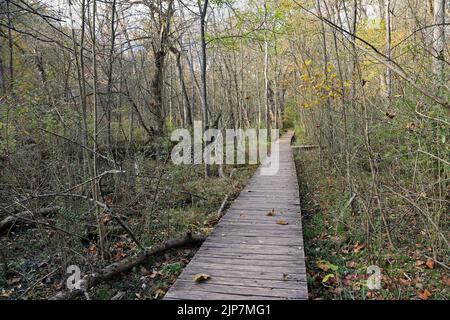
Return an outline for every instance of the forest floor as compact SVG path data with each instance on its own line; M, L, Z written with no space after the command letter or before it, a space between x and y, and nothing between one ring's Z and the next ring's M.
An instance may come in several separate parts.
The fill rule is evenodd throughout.
M418 224L410 224L410 230L402 235L396 235L395 243L399 245L394 249L390 248L383 242L372 241L368 244L364 229L361 225L360 216L349 213L345 215L345 227L337 220L349 199L345 195L345 182L338 178L331 170L320 167L318 151L299 151L295 154L300 190L308 283L310 299L391 299L409 300L414 299L450 299L450 274L448 264L440 265L433 260L428 240ZM365 285L367 268L372 265L377 265L381 270L381 290L369 290ZM400 211L408 209L398 206L386 209ZM394 220L389 223L394 224L399 222Z
M115 212L121 215L142 245L148 247L184 234L189 231L194 234L209 235L217 221L217 213L226 195L230 195L229 202L235 198L256 169L256 166L239 166L234 172L232 178L224 179L212 174L210 178L204 179L202 166L175 166L170 164L162 165L160 161L145 160L140 167L142 178L132 181L120 181L111 201ZM46 299L65 288L67 276L66 267L70 265L79 265L83 276L101 268L96 238L92 238L87 241L58 232L58 230L37 225L20 223L9 230L8 234L0 237L0 299ZM102 300L133 299L157 299L162 297L194 254L198 248L191 247L182 249L173 249L136 267L130 272L118 276L97 286L89 291L89 298ZM85 226L94 223L92 213L83 201L69 201L65 199L55 199L52 205L58 204L64 208L55 216L45 219L46 223L69 230L71 233L89 237ZM113 230L109 235L111 262L116 262L138 253L139 249L129 236L105 215L107 229ZM33 208L48 205L43 203L32 203ZM225 173L230 174L233 168L225 168ZM155 202L155 191L158 197Z

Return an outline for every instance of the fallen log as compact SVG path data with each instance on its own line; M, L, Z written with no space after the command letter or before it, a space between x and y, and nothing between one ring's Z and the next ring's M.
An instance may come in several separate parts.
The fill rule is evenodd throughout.
M130 270L136 266L144 263L151 257L163 253L168 250L201 243L205 240L205 237L189 233L182 237L175 238L149 248L147 248L136 255L112 264L97 272L89 274L84 277L76 283L73 286L78 289L60 291L54 296L49 299L51 300L70 300L87 293L87 291L100 283L109 279L119 274Z
M32 211L29 210L21 212L8 216L0 222L0 235L2 235L11 227L18 222L24 221L25 223L32 224L32 219L34 214L35 215L48 216L57 212L62 208L58 206L44 208L43 209Z

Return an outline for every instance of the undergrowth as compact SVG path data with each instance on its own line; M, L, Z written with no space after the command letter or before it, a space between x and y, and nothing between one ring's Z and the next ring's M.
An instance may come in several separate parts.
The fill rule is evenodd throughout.
M360 211L352 214L346 206L350 198L345 192L345 182L334 172L325 166L321 169L318 151L298 151L295 157L300 189L308 284L311 299L405 299L448 299L450 295L450 276L448 263L433 260L430 240L423 231L424 227L411 211L409 207L399 200L391 199L391 205L384 209L394 214L390 215L390 223L397 226L397 231L402 226L403 232L394 233L396 248L391 248L385 244L380 244L379 235L383 235L382 226L374 226L374 230L368 235L364 226L364 214ZM381 290L369 290L367 286L368 268L373 265L379 267L381 272ZM406 218L411 220L415 219L416 224L404 224ZM339 220L343 216L345 221Z

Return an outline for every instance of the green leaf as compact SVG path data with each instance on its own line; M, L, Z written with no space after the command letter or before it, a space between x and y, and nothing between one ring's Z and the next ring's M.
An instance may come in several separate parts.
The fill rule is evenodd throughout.
M332 278L335 278L335 275L333 274L328 274L322 279L322 283L324 284L329 280Z

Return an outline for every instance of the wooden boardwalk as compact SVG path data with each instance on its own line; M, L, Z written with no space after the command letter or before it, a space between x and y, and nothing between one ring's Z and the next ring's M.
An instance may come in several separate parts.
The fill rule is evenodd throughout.
M280 166L278 174L273 176L261 176L261 166L221 220L210 237L206 240L166 295L164 299L201 300L243 300L304 299L308 299L305 267L298 185L291 145L293 133L289 132L280 139ZM193 276L198 274L208 274L210 279L200 283L193 281Z

